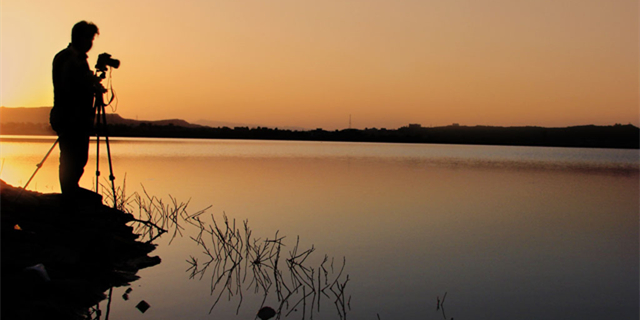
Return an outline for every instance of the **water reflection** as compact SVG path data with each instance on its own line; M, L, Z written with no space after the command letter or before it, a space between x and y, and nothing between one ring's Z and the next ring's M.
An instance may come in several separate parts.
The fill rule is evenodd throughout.
M348 256L349 294L353 296L348 318L375 319L378 312L382 319L410 319L423 317L425 308L436 313L436 297L448 291L446 301L447 317L483 319L525 319L558 318L575 319L638 318L638 224L639 193L638 150L612 150L461 146L226 141L120 140L112 144L117 172L126 172L131 190L140 191L140 182L153 194L192 199L190 207L201 208L211 205L217 220L224 211L232 219L251 221L253 237L273 240L275 230L284 235L301 235L299 253L313 245L336 257ZM212 268L198 281L188 279L186 259L192 254L201 265L209 259L189 236L183 229L184 238L176 237L170 246L164 245L170 237L160 237L157 251L163 258L163 265L145 270L133 293L146 297L153 307L143 316L156 319L205 318L217 296L210 297ZM263 299L263 294L246 294L248 282L244 285L242 309L236 318L238 300L227 303L227 290L213 312L219 318L253 319ZM25 154L7 158L3 175L24 165L27 178L54 140L36 147L25 143L24 151L39 149L31 159ZM337 319L333 306L324 296L322 315L314 314L314 319ZM48 184L47 174L57 169L42 168L32 186L41 190ZM315 252L307 260L316 272L324 257ZM288 238L282 256L288 257L296 238ZM273 290L265 304L275 308L279 305ZM142 315L129 316L124 309L118 313L124 318L143 319ZM251 279L251 260L247 260L247 278ZM427 314L427 318L441 318L441 314ZM283 257L280 270L288 268ZM93 185L90 176L84 185Z

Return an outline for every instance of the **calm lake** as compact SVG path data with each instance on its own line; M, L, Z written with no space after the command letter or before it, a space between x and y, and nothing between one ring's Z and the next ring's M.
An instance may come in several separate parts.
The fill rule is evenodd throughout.
M335 281L337 294L328 289L316 297L308 285L291 296L282 310L282 318L303 319L444 319L602 319L639 319L639 180L639 150L589 149L449 145L161 139L111 139L111 150L117 185L122 186L126 178L126 193L145 192L169 201L171 197L188 204L188 211L193 213L211 206L202 216L203 221L222 223L224 214L242 230L245 219L252 231L251 237L260 240L282 238L281 270L297 245L297 255L310 248L315 249L304 262L307 272L313 271L314 287ZM187 228L172 243L170 234L158 239L155 254L163 258L160 265L140 271L141 279L132 283L128 301L121 298L127 288L115 288L110 319L253 319L262 302L277 309L280 304L274 285L266 298L253 281L251 265L242 264L241 291L223 292L219 303L211 310L222 289L210 290L216 278L213 268L190 280L191 257L206 261L203 251L190 237L196 237L197 228ZM1 179L14 186L24 185L53 143L56 137L1 137ZM60 192L57 179L58 151L57 147L28 187L39 192ZM95 182L96 149L94 144L81 186L91 189ZM109 177L105 147L100 150L102 177ZM134 308L141 299L152 306L144 315ZM282 279L292 290L296 282L285 272ZM445 314L435 308L446 292Z

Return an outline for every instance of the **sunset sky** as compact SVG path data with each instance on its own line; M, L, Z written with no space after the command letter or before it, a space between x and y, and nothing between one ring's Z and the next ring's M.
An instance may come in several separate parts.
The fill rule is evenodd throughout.
M92 68L99 53L108 52L123 63L111 73L118 100L117 113L124 117L143 120L180 118L194 123L200 119L278 127L341 129L348 127L350 114L354 128L395 128L415 122L430 127L450 124L514 126L531 125L552 127L590 124L609 125L618 123L639 125L639 1L635 0L184 0L180 1L156 0L0 0L0 105L10 107L52 106L51 62L55 54L69 44L71 27L80 20L92 21L101 29L88 58Z

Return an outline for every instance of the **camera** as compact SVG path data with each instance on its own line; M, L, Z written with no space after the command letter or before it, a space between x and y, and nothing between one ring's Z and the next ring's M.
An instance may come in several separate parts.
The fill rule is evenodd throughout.
M95 68L99 71L106 71L108 66L112 67L117 69L120 65L120 61L116 59L111 58L111 55L107 53L103 53L98 56L98 59Z

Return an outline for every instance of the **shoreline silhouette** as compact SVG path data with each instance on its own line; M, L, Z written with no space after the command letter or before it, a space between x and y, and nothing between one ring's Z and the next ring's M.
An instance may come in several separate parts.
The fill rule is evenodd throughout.
M312 130L297 130L261 127L238 126L234 127L211 127L192 124L184 120L176 119L152 121L125 119L116 114L107 114L110 136L115 137L232 139L314 141L392 143L418 143L519 146L562 147L607 148L640 149L640 128L630 124L625 125L619 124L606 126L588 125L565 127L514 126L514 127L453 125L437 127L424 127L418 124L411 124L396 129L374 128L359 129L325 130L320 128ZM0 135L53 135L54 133L47 121L40 119L42 114L48 114L50 107L34 108L14 108L0 107Z

